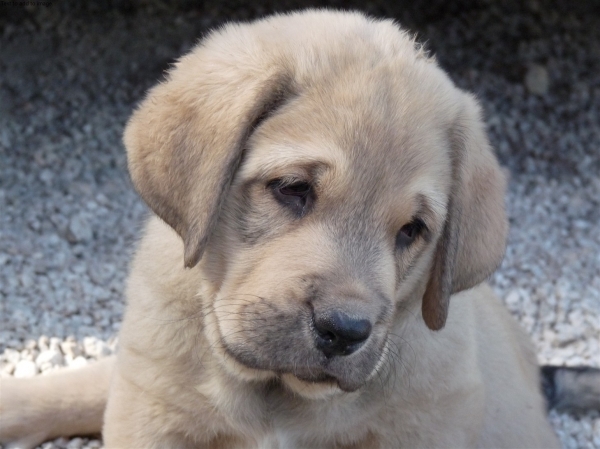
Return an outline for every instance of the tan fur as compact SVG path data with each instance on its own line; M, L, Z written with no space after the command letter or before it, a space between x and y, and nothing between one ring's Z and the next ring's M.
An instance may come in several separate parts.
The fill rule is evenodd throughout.
M268 18L248 25L229 25L207 37L197 48L180 60L165 82L154 88L129 121L125 136L132 179L139 193L158 216L150 219L134 260L127 288L128 304L120 334L113 376L109 391L82 376L70 386L75 391L99 390L108 397L102 434L107 448L239 448L559 447L544 414L535 356L527 337L483 282L503 256L507 227L503 201L504 178L488 142L475 99L458 89L414 41L390 21L374 21L355 13L310 11ZM336 311L372 324L368 338L352 354L327 356L319 349L315 320ZM2 413L11 417L0 425L0 441L17 441L25 431L10 425L20 418L31 428L47 429L47 414L33 413L28 419L15 398L27 393L24 384L3 380ZM277 199L275 185L300 181L311 184L310 202L296 210ZM423 219L428 229L407 247L395 247L398 231L416 218ZM36 400L40 408L52 407L51 397L41 392ZM87 426L60 427L64 435L91 430ZM54 417L70 420L68 407ZM82 406L74 397L69 405Z

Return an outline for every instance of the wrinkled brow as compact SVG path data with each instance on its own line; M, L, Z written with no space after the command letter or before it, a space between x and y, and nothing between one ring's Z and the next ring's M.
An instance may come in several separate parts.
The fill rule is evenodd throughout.
M302 179L314 179L324 172L332 169L343 170L346 165L345 159L337 155L335 151L327 149L323 144L319 145L311 144L295 145L291 144L285 145L275 143L263 144L257 142L247 151L247 155L239 171L239 176L242 180L286 177Z

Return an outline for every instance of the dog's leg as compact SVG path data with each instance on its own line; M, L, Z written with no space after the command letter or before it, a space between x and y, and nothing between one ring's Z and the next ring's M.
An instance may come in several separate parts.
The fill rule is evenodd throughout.
M27 379L0 378L0 440L6 449L16 448L23 449L35 447L46 440L62 436L94 434L101 432L104 412L111 377L115 361L114 355L79 369L67 369L44 376Z

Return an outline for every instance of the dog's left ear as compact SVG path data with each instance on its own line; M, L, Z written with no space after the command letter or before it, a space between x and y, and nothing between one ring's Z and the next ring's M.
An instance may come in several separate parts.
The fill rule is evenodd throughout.
M504 200L506 181L486 135L479 106L474 98L464 93L464 105L451 133L453 166L453 182L443 234L438 241L429 279L422 303L422 315L428 327L433 330L439 330L444 326L447 318L450 295L472 287L484 281L500 264L504 254L508 229Z
M216 223L221 206L241 159L245 143L251 131L282 99L289 84L286 76L277 71L277 66L265 64L262 68L220 50L220 46L210 42L220 38L216 33L191 53L180 60L166 81L152 89L130 120L125 131L124 140L127 149L129 170L136 190L153 211L182 237L184 244L184 261L186 268L196 265L202 256L207 241Z

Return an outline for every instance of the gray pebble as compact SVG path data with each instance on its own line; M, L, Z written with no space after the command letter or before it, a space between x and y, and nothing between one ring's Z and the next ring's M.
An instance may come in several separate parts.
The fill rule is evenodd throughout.
M77 243L86 242L92 239L93 235L93 231L88 219L85 215L80 213L72 217L69 223L67 238L72 243Z
M540 65L534 64L528 68L525 78L525 85L529 92L540 96L545 95L548 91L550 85L550 81L548 71L545 67Z

